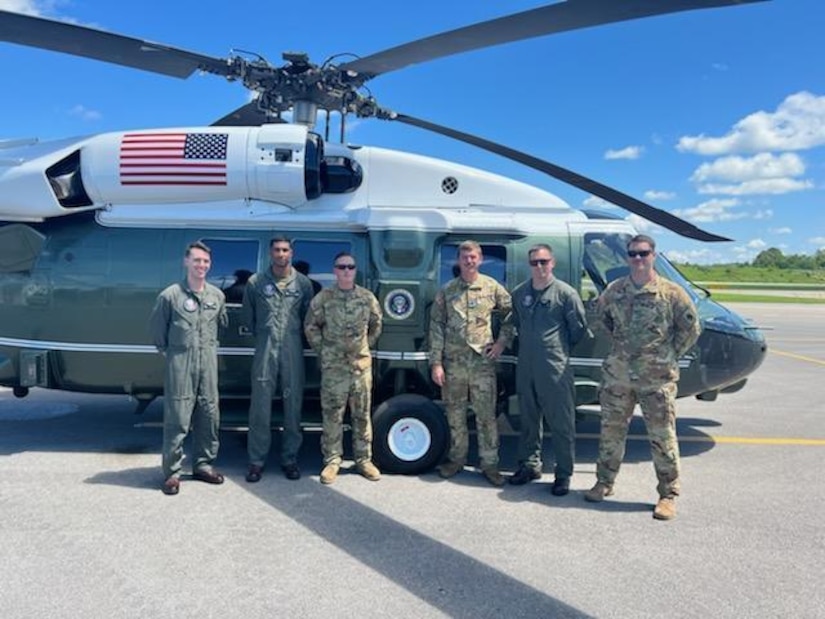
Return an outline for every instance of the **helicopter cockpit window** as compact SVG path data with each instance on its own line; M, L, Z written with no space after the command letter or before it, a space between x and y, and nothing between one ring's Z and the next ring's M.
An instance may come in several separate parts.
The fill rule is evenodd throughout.
M585 235L584 258L584 272L582 280L582 295L585 300L590 296L587 291L601 293L608 284L618 278L627 275L629 271L626 258L626 245L631 237L627 234L621 233L590 233Z
M257 269L260 246L259 242L255 240L239 239L216 239L204 238L204 242L212 251L212 263L208 277L208 281L223 291L229 304L241 304L243 297L243 293L248 279Z
M316 293L323 287L327 287L335 281L335 277L332 267L334 258L340 251L352 251L351 243L344 241L319 241L298 239L293 242L293 266L300 272L310 278Z
M493 278L507 288L506 275L506 268L507 260L505 247L498 245L491 245L481 244L483 256L480 272ZM459 275L457 256L458 244L446 244L441 246L440 255L439 285L442 285Z

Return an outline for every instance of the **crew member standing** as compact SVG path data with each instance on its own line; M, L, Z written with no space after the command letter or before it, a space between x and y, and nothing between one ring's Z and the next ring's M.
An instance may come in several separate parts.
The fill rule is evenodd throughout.
M335 257L333 264L336 281L333 286L322 289L312 300L305 322L305 332L310 345L319 355L321 366L321 400L323 423L321 443L324 465L319 480L325 484L332 484L337 477L343 459L343 419L348 403L351 417L353 454L357 471L368 480L375 481L380 480L380 472L372 461L372 424L371 420L372 360L370 349L374 348L380 335L382 327L381 309L373 293L355 284L356 264L354 257L348 252L341 252Z
M496 417L496 360L512 340L511 311L511 295L496 280L479 272L483 259L481 247L476 241L464 241L458 248L459 275L439 290L432 306L429 332L431 376L433 382L441 388L451 435L451 442L447 461L438 467L440 477L449 478L460 472L466 463L468 451L467 407L470 403L475 414L479 447L480 467L485 478L493 485L500 486L506 483L499 471L499 436ZM493 340L493 315L500 315L501 326L497 340Z
M654 509L653 518L668 521L676 516L675 498L680 494L679 453L675 423L675 403L679 373L678 361L695 343L701 331L695 307L685 291L677 285L657 275L654 269L655 243L649 236L637 235L627 243L627 258L630 268L630 275L614 281L601 296L598 303L599 321L611 338L611 349L603 364L600 394L601 414L601 432L597 465L597 483L585 495L585 500L599 502L613 493L613 486L624 456L627 430L636 403L640 405L646 426L658 482L659 500Z
M513 291L513 323L518 335L519 349L516 381L521 421L519 456L519 468L509 480L511 484L520 485L541 477L542 463L543 422L546 421L551 433L553 451L555 458L555 479L551 490L554 496L568 495L575 457L575 392L573 371L570 365L570 351L587 332L585 312L581 299L575 289L554 277L555 258L549 245L539 243L528 250L528 257L532 276Z
M153 343L165 358L164 397L164 422L162 456L162 467L165 479L162 489L166 495L178 495L183 456L183 443L191 428L193 435L193 478L212 484L222 484L225 478L212 467L219 449L219 404L217 360L218 330L228 324L224 293L205 281L211 265L211 250L203 242L197 241L189 244L184 255L185 279L168 287L160 293L150 317L150 327Z
M280 459L282 471L289 480L299 480L298 454L302 441L301 421L304 389L303 322L313 295L311 281L292 266L293 247L291 240L280 235L270 241L270 268L251 277L244 291L243 302L243 315L245 323L255 338L255 350L251 380L251 398L249 414L248 453L249 463L246 480L253 483L260 481L271 445L272 398L280 379L284 417Z

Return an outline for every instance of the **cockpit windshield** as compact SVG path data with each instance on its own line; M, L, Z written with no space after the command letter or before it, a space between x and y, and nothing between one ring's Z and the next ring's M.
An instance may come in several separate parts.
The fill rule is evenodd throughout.
M584 271L582 281L582 295L584 300L596 298L612 281L629 274L626 251L628 242L633 236L626 233L586 233L584 239ZM695 302L708 295L701 293L701 289L690 282L661 253L657 253L655 267L657 273L684 288Z

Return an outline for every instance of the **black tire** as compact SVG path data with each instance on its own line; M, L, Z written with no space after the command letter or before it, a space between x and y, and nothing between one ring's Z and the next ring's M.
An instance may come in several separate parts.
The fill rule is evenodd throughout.
M373 449L375 461L382 471L411 475L423 473L429 470L441 461L449 444L449 429L444 413L432 400L421 395L413 394L403 394L384 401L373 413L373 426L374 430Z

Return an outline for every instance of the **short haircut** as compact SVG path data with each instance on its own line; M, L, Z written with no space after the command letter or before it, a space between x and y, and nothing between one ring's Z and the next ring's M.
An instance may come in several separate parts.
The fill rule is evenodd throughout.
M457 255L459 255L464 251L476 251L481 255L483 254L482 249L479 243L473 240L464 240L458 247L457 251Z
M528 249L528 259L531 258L534 253L540 250L545 250L549 252L552 258L554 256L553 249L549 244L543 243L539 243L532 246Z
M270 250L276 243L288 243L291 250L293 247L293 241L289 238L284 235L277 235L270 240L269 246Z
M203 251L207 253L211 258L211 250L202 240L198 240L192 242L188 244L186 248L185 255L187 258L191 253L191 249L198 249Z
M655 251L656 244L654 240L649 236L641 234L637 234L630 239L627 244L627 249L629 249L631 245L641 243L646 243L650 246L651 250Z
M352 261L357 264L357 262L355 258L351 252L344 250L335 255L335 256L333 260L333 264L337 263L338 259L342 257L350 257L354 260Z

